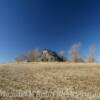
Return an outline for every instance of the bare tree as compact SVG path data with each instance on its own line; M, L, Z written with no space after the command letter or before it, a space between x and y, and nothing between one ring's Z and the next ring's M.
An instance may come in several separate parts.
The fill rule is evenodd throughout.
M20 62L27 61L27 55L23 54L24 55L21 55L15 58L16 62Z
M96 46L94 44L90 47L89 52L88 62L90 63L92 63L96 62Z
M75 63L82 61L82 60L80 56L80 51L81 43L79 42L80 43L73 44L69 52L70 53L72 62L76 62Z
M64 60L62 61L66 61L66 59L64 55L64 51L62 50L57 54Z
M38 59L41 54L39 50L37 49L35 49L33 50L27 54L27 58L28 62L34 62L38 61Z
M15 59L17 62L24 62L22 61L29 62L33 62L38 61L38 56L39 58L40 54L39 50L35 49L36 50L32 50L32 51L19 56Z
M59 53L59 56L64 57L64 51L62 49Z

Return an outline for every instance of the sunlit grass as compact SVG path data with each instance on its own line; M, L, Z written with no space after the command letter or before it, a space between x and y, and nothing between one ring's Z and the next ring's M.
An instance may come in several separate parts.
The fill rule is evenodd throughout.
M67 92L66 96L67 95L66 97L54 96L49 96L47 97L45 96L42 98L40 100L100 100L100 96L99 98L97 98L100 94L100 65L98 64L85 64L79 63L81 64L67 63L43 63L39 62L41 63L28 63L10 64L0 65L0 89L7 92L11 93L11 91L16 90L16 91L20 90L25 91L29 90L34 91L54 91L58 92L58 90L60 91L64 90L62 91L68 90L69 94ZM16 97L18 98L13 97L11 98L7 98L7 100L34 100L32 97ZM72 94L76 94L77 92L77 95L76 96ZM38 97L36 100L38 100L40 99ZM5 100L5 98L1 98L4 100Z

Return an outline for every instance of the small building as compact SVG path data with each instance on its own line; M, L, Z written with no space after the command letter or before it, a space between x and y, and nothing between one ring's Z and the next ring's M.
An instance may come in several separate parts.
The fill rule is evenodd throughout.
M41 53L41 55L39 59L40 59L40 61L52 62L55 61L63 61L63 59L59 57L56 53L52 51L47 49L43 49Z

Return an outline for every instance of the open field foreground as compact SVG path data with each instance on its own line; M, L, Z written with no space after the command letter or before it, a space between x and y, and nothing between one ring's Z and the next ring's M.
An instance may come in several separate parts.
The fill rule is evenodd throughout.
M18 64L4 64L0 65L0 100L100 100L100 65L98 64L76 64L58 63L20 63Z

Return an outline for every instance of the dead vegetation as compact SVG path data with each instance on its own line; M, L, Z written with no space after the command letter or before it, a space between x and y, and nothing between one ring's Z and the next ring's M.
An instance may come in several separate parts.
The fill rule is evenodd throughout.
M100 77L100 65L98 64L86 64L78 63L80 64L68 63L57 63L59 62L51 63L43 63L39 62L41 63L27 63L0 65L0 96L3 90L11 95L13 95L10 93L17 94L21 91L21 93L25 92L26 91L31 91L31 95L34 95L34 97L26 96L18 97L18 95L15 98L15 95L9 98L9 97L6 98L2 96L0 100L100 100ZM55 95L52 95L54 94L48 96L44 95L41 96L37 95L37 91L38 91L42 94L46 92L47 93L55 93ZM59 93L60 95L56 94ZM62 92L63 90L63 94ZM61 96L62 95L64 96Z

